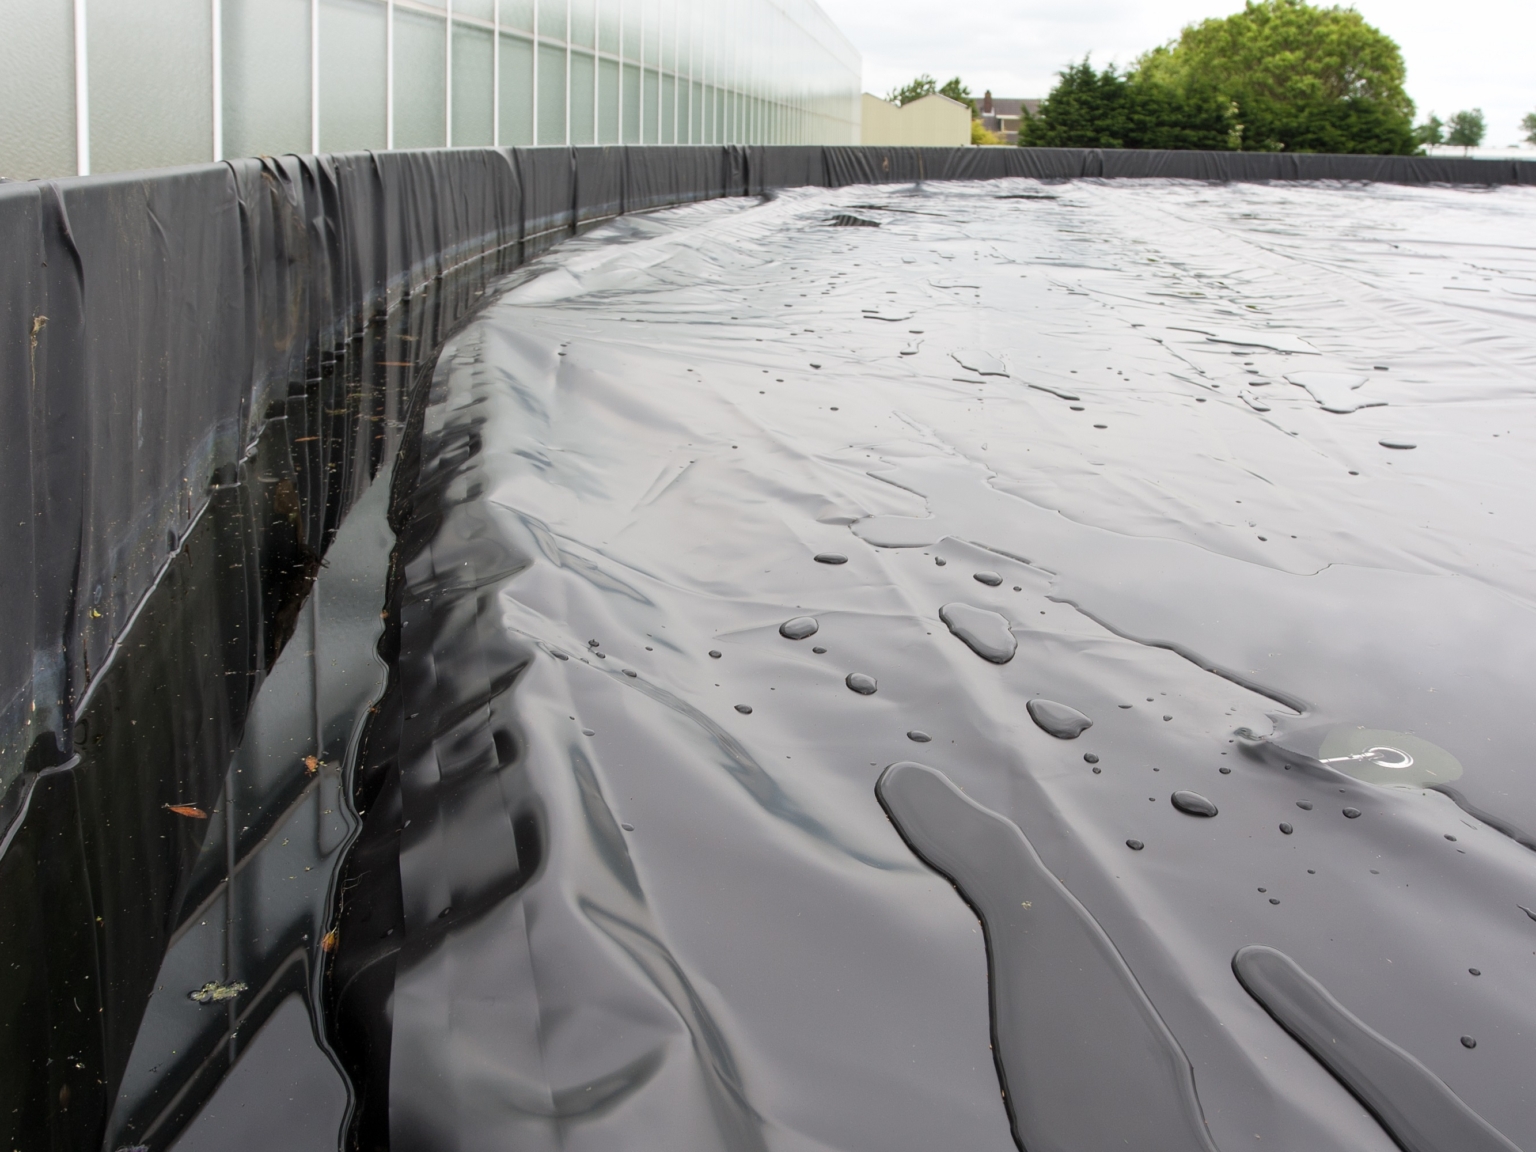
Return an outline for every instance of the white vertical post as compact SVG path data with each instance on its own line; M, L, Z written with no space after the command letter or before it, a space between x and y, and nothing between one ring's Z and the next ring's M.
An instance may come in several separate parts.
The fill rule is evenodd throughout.
M453 147L453 83L454 79L453 42L453 0L447 0L446 5L445 40L445 143L447 147Z
M387 0L386 7L386 148L392 150L395 146L395 0Z
M625 59L624 50L624 15L626 7L624 0L620 0L618 7L619 16L617 56L619 64L618 97L618 144L624 145L624 98L625 80L624 63Z
M593 109L592 140L594 144L600 143L600 103L601 47L601 21L600 0L592 0L592 45L593 73Z
M638 116L638 144L644 144L645 119L644 80L646 64L645 19L645 2L641 0L639 6L640 12L638 61L639 65Z
M222 0L211 0L211 34L212 140L213 162L223 161L224 156L223 127L222 56Z
M532 65L531 140L536 147L539 143L539 62L540 58L539 27L539 4L535 0L533 7Z
M493 111L493 147L500 147L500 50L501 44L500 21L500 0L494 0L493 7L493 66L492 89Z
M86 18L86 0L74 0L73 8L77 171L79 175L89 175L91 171L89 113L88 65Z
M311 38L310 81L311 113L311 152L316 154L320 153L320 110L319 87L320 64L319 29L319 0L310 0L310 34Z
M566 0L565 41L565 69L566 91L564 104L565 120L565 146L571 146L571 77L572 73L571 32L571 6L572 0Z

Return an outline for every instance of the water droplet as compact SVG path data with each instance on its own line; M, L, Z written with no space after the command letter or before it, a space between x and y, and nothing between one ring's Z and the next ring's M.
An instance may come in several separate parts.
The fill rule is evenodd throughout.
M1469 968L1468 971L1472 976L1476 977L1481 975L1481 971L1476 968Z
M710 650L708 654L711 658L720 659L722 654L717 650Z
M998 573L990 571L982 571L974 574L973 578L978 582L991 587L999 586L1002 582L1002 578Z
M569 656L562 652L553 652L556 659L567 661L569 660Z
M1281 822L1278 827L1280 831L1286 835L1291 835L1294 830L1292 824Z
M1455 842L1458 838L1454 835L1450 834L1445 834L1445 839L1448 841Z
M1268 902L1272 905L1277 905L1281 902L1279 898L1271 897Z
M822 646L814 646L812 649L813 653L818 654L825 654L828 650Z
M1134 851L1140 851L1144 849L1144 844L1142 841L1135 839L1127 839L1126 842L1127 847Z
M1342 810L1344 816L1349 819L1353 819L1357 818L1361 815L1361 811L1359 809L1352 807L1346 807Z
M1476 1048L1477 1044L1476 1039L1468 1035L1464 1035L1459 1039L1462 1046L1470 1050Z
M1026 707L1031 718L1042 730L1059 739L1075 739L1093 723L1087 716L1069 706L1042 698L1028 700Z
M920 730L909 730L906 735L910 741L921 743L925 743L931 741L931 736L927 733Z
M1084 754L1083 760L1090 764L1097 764L1100 759L1098 755L1090 752Z
M1415 443L1402 440L1387 440L1383 439L1378 442L1382 447L1399 450L1411 450L1417 447Z
M877 691L878 685L876 679L866 674L860 673L849 673L845 679L846 686L854 692L863 695L872 695Z
M1232 770L1230 767L1223 766L1218 768L1218 772L1224 775L1231 774Z
M596 649L600 647L600 640L592 639L587 642L588 648Z
M630 824L626 823L621 823L621 829L627 832L634 832L634 826Z
M1094 766L1091 771L1095 774L1102 774L1102 768L1098 766Z
M595 730L588 728L583 728L581 731L584 736L590 737L595 735Z
M1297 802L1297 807L1300 809L1309 811L1313 809L1314 805L1311 801L1302 800Z
M1017 649L1017 640L1012 633L1007 619L995 612L958 602L954 602L940 607L939 617L954 635L961 640L979 656L995 664L1005 664L1012 659Z
M831 565L840 565L847 562L847 557L841 554L833 553L819 553L814 556L814 560L819 563Z
M936 566L945 566L947 562L944 558L940 557L935 557L934 560Z
M1536 911L1523 905L1517 905L1531 920L1536 921Z
M1210 800L1192 791L1186 790L1180 790L1173 793L1170 799L1174 807L1187 814L1203 817L1213 817L1218 814L1218 809Z
M1162 718L1165 722L1171 721L1174 718L1170 715L1165 714Z
M780 626L779 631L780 635L791 640L802 640L815 634L819 629L819 623L812 617L797 617L787 621Z
M734 706L736 711L744 715L751 715L754 709L749 705L739 704Z

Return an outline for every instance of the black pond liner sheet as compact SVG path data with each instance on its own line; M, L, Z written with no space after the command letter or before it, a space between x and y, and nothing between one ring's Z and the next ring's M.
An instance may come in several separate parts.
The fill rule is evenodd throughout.
M347 1139L362 1148L1006 1149L1536 1149L1535 861L1525 697L1536 673L1531 514L1536 299L1531 190L1076 182L1024 181L787 192L765 203L718 202L617 221L518 272L438 358L411 476L396 476L398 662L354 781L363 825L350 855L327 995L332 1038L357 1092ZM854 212L880 228L825 226Z

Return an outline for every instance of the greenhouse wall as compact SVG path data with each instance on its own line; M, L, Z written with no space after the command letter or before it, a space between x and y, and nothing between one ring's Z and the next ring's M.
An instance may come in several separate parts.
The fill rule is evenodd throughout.
M31 178L164 167L247 156L437 147L617 144L846 144L859 142L860 56L813 0L0 0L0 108L0 177Z

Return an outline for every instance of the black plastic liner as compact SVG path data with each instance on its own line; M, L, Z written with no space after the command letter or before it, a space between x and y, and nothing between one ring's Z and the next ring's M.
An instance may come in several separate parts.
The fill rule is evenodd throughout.
M348 513L408 441L407 418L419 373L493 280L575 232L626 212L794 186L989 178L1172 177L1205 180L1364 180L1482 184L1531 182L1530 168L1511 162L1037 150L794 148L588 149L400 153L255 161L169 172L0 187L0 242L11 259L0 279L0 419L12 433L0 498L13 549L0 578L0 760L7 827L0 864L0 937L14 942L0 987L0 1115L13 1116L17 1146L169 1145L255 1034L296 1002L324 1060L353 1074L337 1112L357 1140L412 1142L417 1129L390 1131L388 999L402 943L411 965L540 876L554 849L542 791L520 777L524 735L504 710L508 686L541 658L525 641L481 635L496 650L483 671L424 688L437 629L456 653L490 601L428 623L408 603L440 577L393 569L395 615L326 642L315 588ZM452 756L497 767L510 833L460 881L442 864L449 900L434 911L414 904L393 860L419 857L403 821L468 802L485 781L417 789L409 767L442 745L443 732L411 727L424 699L433 716L482 714ZM667 991L688 1042L704 1045L698 1090L725 1147L768 1142L739 1067L708 1039L729 1030L668 961L661 930L637 918L607 934ZM270 900L254 878L300 816L317 821L315 885L246 945L237 908ZM396 474L394 525L409 559L436 533L445 440L429 423L423 487L412 455ZM830 826L762 773L731 731L673 693L662 703L710 732L758 803L819 839ZM263 983L226 1000L189 1001L179 987L157 1008L166 973L204 947L197 931L222 900L227 922L215 986L259 970ZM333 698L316 687L332 652L352 669L376 639L401 669L388 691L367 677ZM1536 826L1521 802L1462 783L1442 793L1501 831ZM854 197L828 203L826 223L839 213L895 231L935 206ZM1256 762L1309 771L1322 761L1327 727L1283 742L1252 741ZM362 545L346 579L384 603L390 574L382 554ZM519 546L475 561L486 581L500 582L544 547L537 533ZM974 1025L973 985L961 980L929 1007ZM1200 658L1229 683L1251 686L1263 679L1156 634L1142 638ZM603 852L617 844L593 800L596 775L574 776ZM964 1113L998 1085L967 1070L953 1098ZM656 1069L642 1061L603 1088L614 1102ZM912 869L885 845L852 853L865 867ZM539 1114L556 1129L589 1105L561 1097ZM237 778L241 755L275 765L254 790ZM1026 182L995 194L1047 202L1062 190ZM369 897L349 902L331 880L356 835L344 881ZM444 923L400 941L399 926L447 911ZM306 682L297 704L261 686ZM469 493L451 496L472 519L488 507ZM357 532L386 516L379 494ZM987 382L989 361L954 364ZM249 733L253 707L279 716ZM747 229L728 242L778 244ZM996 1142L985 1118L970 1147ZM1270 700L1299 700L1265 680Z

